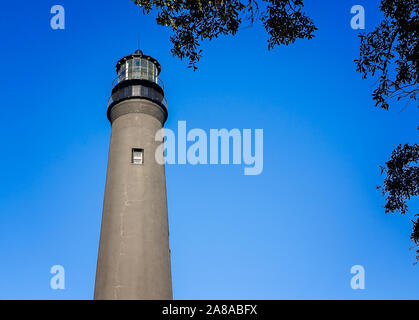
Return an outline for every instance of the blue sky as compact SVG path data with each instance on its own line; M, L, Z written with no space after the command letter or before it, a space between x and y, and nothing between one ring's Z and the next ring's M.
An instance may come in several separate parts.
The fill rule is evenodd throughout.
M418 201L410 202L410 216L385 215L382 208L384 200L375 189L382 181L379 168L398 144L417 141L418 110L412 105L401 113L402 104L387 112L376 108L371 98L373 80L363 81L352 63L359 53L358 32L350 28L350 8L358 3L365 7L367 32L379 22L378 1L306 1L306 9L319 28L315 39L268 51L264 29L260 25L240 31L236 37L224 37L203 45L204 55L195 74L170 53L169 31L156 25L152 17L146 17L129 1L62 1L4 2L0 11L2 78L2 124L0 128L0 299L92 299L110 133L111 128L106 117L106 106L118 59L137 49L137 35L140 31L142 50L160 60L170 115L165 127L176 130L178 120L187 121L188 128L264 129L264 172L258 176L243 176L243 166L211 166L171 165L166 167L174 299L419 299L419 266L414 266L415 254L410 248L411 218L418 208ZM51 30L49 9L57 3L66 9L66 30ZM65 266L66 290L50 290L50 268L57 264ZM352 265L363 265L366 272L366 290L353 291L350 286Z

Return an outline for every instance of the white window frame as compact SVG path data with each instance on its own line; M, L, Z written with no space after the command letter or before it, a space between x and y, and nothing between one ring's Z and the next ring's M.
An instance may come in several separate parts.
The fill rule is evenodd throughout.
M140 148L132 148L131 153L131 164L138 165L143 165L144 163L144 149ZM136 156L139 152L140 156Z

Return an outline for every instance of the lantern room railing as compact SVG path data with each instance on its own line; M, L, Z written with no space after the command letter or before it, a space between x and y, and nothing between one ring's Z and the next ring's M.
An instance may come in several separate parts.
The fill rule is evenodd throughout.
M167 111L167 102L166 98L162 94L155 90L149 87L141 85L133 85L124 87L114 92L108 100L108 107L113 103L119 101L129 98L145 98L157 103L163 106Z

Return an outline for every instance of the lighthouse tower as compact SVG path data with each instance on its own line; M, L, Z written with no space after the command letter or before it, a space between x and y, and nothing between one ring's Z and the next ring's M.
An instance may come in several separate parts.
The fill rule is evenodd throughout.
M117 77L114 82L111 97L108 104L107 116L112 126L100 239L95 286L94 299L138 299L142 300L157 299L172 299L172 291L165 172L164 165L157 164L155 156L156 149L163 142L154 140L156 132L163 127L168 115L163 86L159 78L161 67L157 60L138 51L119 60L116 66Z

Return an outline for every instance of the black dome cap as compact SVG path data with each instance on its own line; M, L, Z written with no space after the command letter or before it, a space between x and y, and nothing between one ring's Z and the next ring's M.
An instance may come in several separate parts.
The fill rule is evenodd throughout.
M146 55L144 55L142 51L139 49L132 54L124 57L117 62L116 67L116 72L118 73L122 64L126 62L128 60L130 60L134 58L142 58L150 61L156 65L158 72L159 75L161 71L161 66L159 62L154 58L150 56Z

